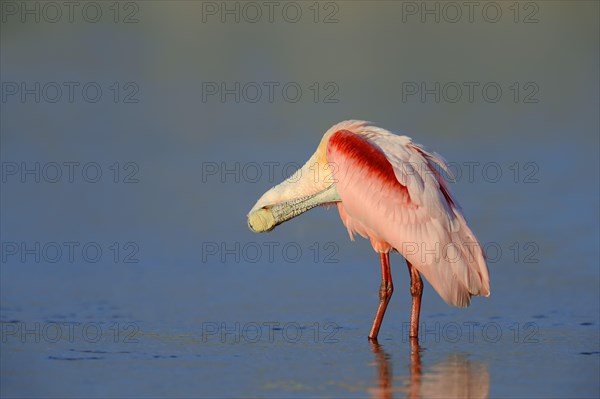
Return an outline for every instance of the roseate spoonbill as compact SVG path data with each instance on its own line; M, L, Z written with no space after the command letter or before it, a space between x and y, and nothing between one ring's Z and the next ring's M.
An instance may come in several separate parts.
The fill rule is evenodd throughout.
M335 203L352 241L356 232L369 240L380 257L382 277L379 293L379 304L369 336L370 339L376 339L393 290L389 259L389 250L396 250L406 258L411 282L412 305L410 323L410 337L418 337L419 317L423 285L421 273L448 304L459 307L468 307L472 295L490 296L489 275L481 246L467 224L458 204L451 194L439 167L449 173L445 161L436 153L427 151L408 137L396 135L363 121L350 120L336 124L325 133L316 151L303 167L283 182L264 193L248 214L248 225L254 232L265 232L319 205Z

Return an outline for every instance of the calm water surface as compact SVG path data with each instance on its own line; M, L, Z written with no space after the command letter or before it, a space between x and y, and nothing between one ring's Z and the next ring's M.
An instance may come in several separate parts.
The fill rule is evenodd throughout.
M539 23L518 24L505 4L501 22L420 23L419 19L402 22L402 7L395 3L337 2L337 24L315 23L308 3L299 3L306 17L297 23L204 20L201 2L137 2L137 24L114 23L107 7L102 22L21 22L11 17L1 24L2 70L3 91L50 82L96 82L104 91L97 103L82 98L49 102L46 92L37 103L32 95L5 97L0 116L2 158L0 300L0 392L3 397L414 397L596 397L600 396L598 82L598 3L589 2L537 2ZM449 308L426 283L419 347L406 338L410 304L408 273L401 255L391 255L395 290L376 346L366 339L378 303L379 260L366 240L350 241L335 209L316 209L264 236L250 233L244 217L259 195L309 158L328 126L347 118L362 118L407 135L444 155L458 173L451 186L488 255L493 295L475 299L468 309ZM500 101L402 98L403 83L495 82L504 89ZM203 98L207 83L296 82L304 89L300 101ZM515 81L520 95L533 95L537 102L514 101ZM323 90L339 89L314 98L316 81ZM68 167L78 161L72 180ZM338 102L322 101L330 93ZM128 94L138 102L123 102Z

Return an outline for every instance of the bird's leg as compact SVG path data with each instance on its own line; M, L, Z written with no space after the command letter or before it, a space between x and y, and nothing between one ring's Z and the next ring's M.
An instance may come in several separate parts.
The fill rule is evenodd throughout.
M373 324L369 336L369 340L376 340L388 304L393 292L393 287L391 274L389 260L389 253L380 253L380 258L382 274L382 278L379 293L379 297L380 301L378 307Z
M410 338L418 338L419 321L421 302L422 293L423 289L423 282L419 272L411 263L407 261L407 264L410 275L411 282L411 286L410 290L412 298L412 305L410 323Z

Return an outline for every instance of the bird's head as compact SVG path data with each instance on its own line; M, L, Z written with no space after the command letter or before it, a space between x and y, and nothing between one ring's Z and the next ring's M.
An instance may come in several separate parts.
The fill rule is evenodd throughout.
M336 124L325 133L317 149L307 162L291 176L262 195L248 214L248 227L255 232L266 232L272 230L278 225L299 215L317 206L341 201L336 189L334 172L336 168L334 164L330 163L327 158L327 147L330 137L339 130L345 130L357 133L363 128L368 126L368 122L351 120Z

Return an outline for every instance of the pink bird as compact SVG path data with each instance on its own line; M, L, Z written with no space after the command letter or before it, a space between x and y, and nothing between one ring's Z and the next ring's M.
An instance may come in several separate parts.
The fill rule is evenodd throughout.
M356 233L370 240L373 247L380 257L382 277L379 293L379 304L369 336L373 341L377 338L386 309L393 292L393 286L388 253L394 249L406 259L411 281L412 308L410 322L410 338L417 338L423 285L421 273L448 304L459 307L467 307L473 295L490 296L489 274L480 244L468 225L456 200L452 197L446 182L437 166L450 173L444 160L437 153L429 152L406 136L400 136L362 121L350 120L336 124L325 133L316 151L303 167L283 182L264 193L248 214L248 225L254 232L264 232L317 206L335 203L352 241Z

